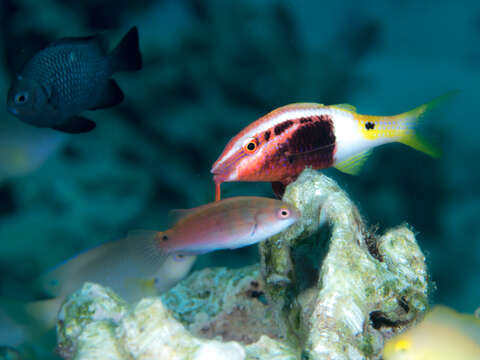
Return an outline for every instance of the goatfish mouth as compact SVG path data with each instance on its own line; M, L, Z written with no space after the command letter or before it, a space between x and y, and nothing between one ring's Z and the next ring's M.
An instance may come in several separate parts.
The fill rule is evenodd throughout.
M236 166L241 159L248 154L242 153L237 153L237 154L221 162L220 163L220 159L215 162L212 167L210 171L213 175L213 179L215 184L215 201L219 201L221 198L221 192L220 187L221 183L234 180L232 178L235 172Z

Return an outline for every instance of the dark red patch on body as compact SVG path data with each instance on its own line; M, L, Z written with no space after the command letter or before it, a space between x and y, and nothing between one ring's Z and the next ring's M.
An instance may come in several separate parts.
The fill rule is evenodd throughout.
M302 121L302 119L298 119L294 121L288 120L288 122L292 122L298 126L281 141L283 142L277 144L276 150L267 155L262 167L259 172L271 181L275 181L280 182L286 185L298 176L306 166L316 169L320 169L327 168L333 165L334 161L335 143L335 137L332 119L327 115L322 115L309 118L310 121ZM279 184L274 184L274 190L278 194L283 192ZM292 126L288 124L288 129Z
M296 162L300 162L317 169L328 167L332 165L335 146L335 138L333 124L329 116L323 115L314 121L301 125L286 142L284 146L284 151L289 163L293 164Z

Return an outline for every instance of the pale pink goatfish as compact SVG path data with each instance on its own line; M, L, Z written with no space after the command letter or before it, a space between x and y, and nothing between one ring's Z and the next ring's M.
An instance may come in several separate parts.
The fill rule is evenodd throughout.
M234 249L257 243L285 230L297 221L301 215L296 207L282 201L263 197L233 197L187 210L174 210L174 215L179 219L172 228L162 232L141 230L130 233L128 237L134 237L142 250L151 261L158 261L164 256L174 254L178 255L179 260L185 255L197 255L223 249Z

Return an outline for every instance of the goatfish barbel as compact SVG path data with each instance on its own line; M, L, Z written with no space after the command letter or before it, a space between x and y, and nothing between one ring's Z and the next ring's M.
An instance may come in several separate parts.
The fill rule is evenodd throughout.
M468 314L461 314L451 309L444 306L436 306L428 313L423 321L414 327L399 335L398 335L387 341L383 350L383 358L386 360L448 360L453 359L472 360L476 360L480 359L480 319Z
M430 109L450 97L454 93L448 93L409 111L395 116L377 116L358 114L355 107L349 104L327 105L312 103L297 103L281 107L256 120L231 139L220 156L213 165L211 171L216 186L215 197L218 201L221 196L220 186L223 182L242 181L255 181L272 182L272 186L277 195L308 166L317 170L332 167L349 174L356 175L375 147L392 142L400 142L434 157L440 155L436 149L422 140L414 131L421 117Z
M153 262L160 261L163 256L175 254L180 258L186 255L197 255L223 249L234 249L257 243L285 230L299 219L301 214L294 206L279 200L259 197L233 197L220 201L211 203L188 210L177 210L172 213L178 220L173 227L163 232L142 230L132 232L129 236L136 239L136 244L143 244L139 247Z

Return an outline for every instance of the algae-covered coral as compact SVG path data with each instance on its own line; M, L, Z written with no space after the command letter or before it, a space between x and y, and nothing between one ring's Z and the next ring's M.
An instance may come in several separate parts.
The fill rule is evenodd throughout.
M406 225L395 228L380 236L368 231L356 207L335 182L323 175L308 169L286 190L283 200L293 204L302 212L301 220L286 231L261 244L261 264L241 269L229 270L224 268L206 269L195 273L159 298L147 298L134 305L128 305L108 290L88 283L63 304L58 322L59 350L64 358L90 359L99 357L119 359L379 359L385 337L415 322L427 308L428 283L424 257L411 230Z

